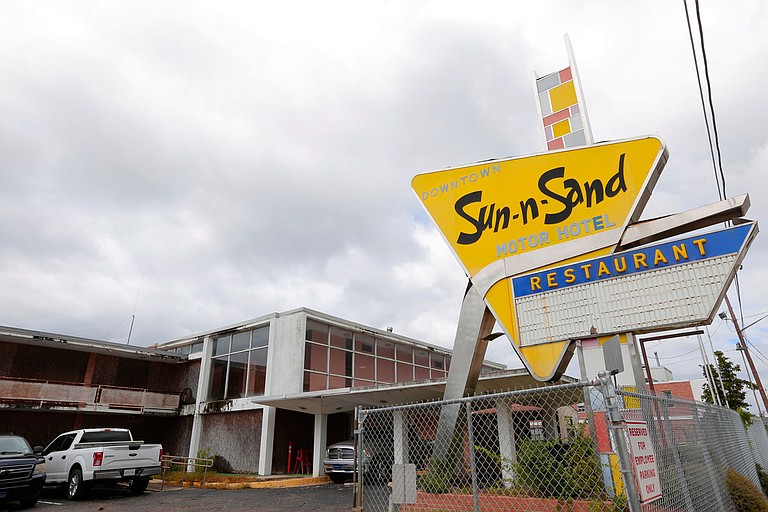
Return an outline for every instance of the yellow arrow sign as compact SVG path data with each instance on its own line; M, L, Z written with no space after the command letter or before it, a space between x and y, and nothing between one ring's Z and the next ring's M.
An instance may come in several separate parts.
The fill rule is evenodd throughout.
M417 175L412 181L413 189L447 241L475 286L481 291L487 304L534 376L545 381L555 377L567 366L566 356L571 348L568 341L520 346L509 279L524 272L545 268L573 259L610 253L614 250L628 224L638 219L666 161L667 151L659 138L644 137L531 156L486 162Z

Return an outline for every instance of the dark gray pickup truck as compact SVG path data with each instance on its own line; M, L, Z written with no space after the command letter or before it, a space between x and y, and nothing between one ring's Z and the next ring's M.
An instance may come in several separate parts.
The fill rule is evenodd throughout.
M46 478L45 467L45 459L40 455L43 447L37 447L33 450L23 436L0 434L0 507L7 502L19 501L22 508L27 508L35 506Z

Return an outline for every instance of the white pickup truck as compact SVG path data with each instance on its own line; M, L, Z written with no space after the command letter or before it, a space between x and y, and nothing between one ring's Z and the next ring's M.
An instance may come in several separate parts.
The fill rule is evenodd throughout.
M71 500L82 499L93 483L110 483L122 481L128 481L131 493L140 494L145 491L151 476L161 473L162 446L158 444L146 444L142 441L134 441L130 430L118 428L96 428L92 429L81 429L63 433L54 439L42 452L46 462L47 484L64 484L67 488L67 497Z

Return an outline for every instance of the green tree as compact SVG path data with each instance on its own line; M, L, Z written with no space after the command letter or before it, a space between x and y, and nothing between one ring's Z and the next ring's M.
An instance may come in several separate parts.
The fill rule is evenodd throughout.
M746 393L745 389L754 389L754 385L750 382L739 378L737 374L741 369L739 365L732 362L726 357L722 351L714 351L717 362L717 368L711 364L709 366L715 381L715 394L719 397L720 403L725 404L726 402L731 409L737 411L741 416L746 427L751 423L751 414L746 410L750 407L746 400ZM711 404L715 403L712 391L708 382L703 384L702 400L707 403ZM707 371L703 367L703 375L707 378ZM722 378L722 389L720 384ZM725 395L723 392L723 387L725 390Z

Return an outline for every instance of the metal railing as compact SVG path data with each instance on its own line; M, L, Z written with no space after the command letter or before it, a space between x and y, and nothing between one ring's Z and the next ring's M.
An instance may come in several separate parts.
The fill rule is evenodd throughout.
M34 406L40 408L67 410L85 410L103 412L133 412L159 414L176 414L180 405L180 395L150 391L145 389L103 385L92 385L30 379L0 377L0 407L11 407L22 403L25 407Z
M180 485L184 485L184 475L187 473L197 473L198 469L202 469L203 476L201 486L205 487L208 469L212 467L214 460L209 458L196 458L172 455L163 455L161 458L161 477L162 481L161 486L162 491L166 478L168 472L173 470L173 467L184 468L180 471L181 477Z
M722 511L734 509L725 484L726 469L733 469L758 485L755 461L746 432L737 413L725 408L664 396L617 390L605 375L594 381L505 392L455 400L357 410L360 475L356 506L366 511L558 511Z

